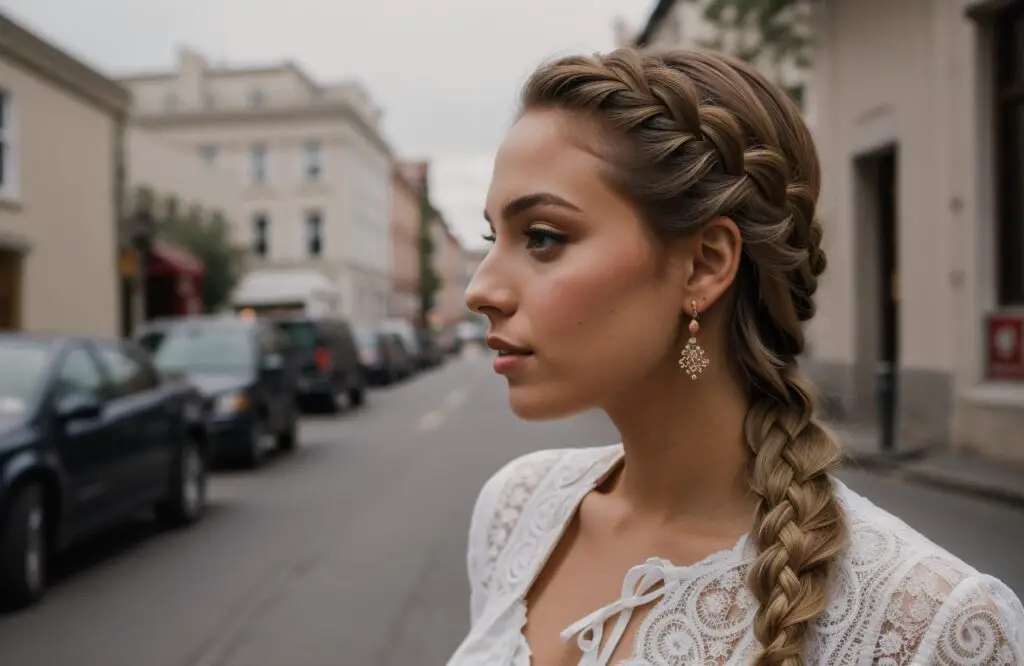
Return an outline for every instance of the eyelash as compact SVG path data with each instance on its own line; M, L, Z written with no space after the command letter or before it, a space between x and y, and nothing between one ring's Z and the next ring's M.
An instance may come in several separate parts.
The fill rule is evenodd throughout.
M564 244L567 239L564 235L545 229L534 227L524 231L522 234L528 238L527 249L534 250L542 250L550 248L530 247L530 244L538 241L549 240L557 244ZM492 232L482 236L485 241L493 243L496 239L496 234Z

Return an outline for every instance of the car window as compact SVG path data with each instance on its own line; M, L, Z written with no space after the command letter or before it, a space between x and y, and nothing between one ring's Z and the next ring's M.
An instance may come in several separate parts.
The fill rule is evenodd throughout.
M64 357L57 373L54 394L57 400L61 400L71 396L80 396L100 401L104 399L106 392L105 380L93 355L86 348L78 347L69 351Z
M0 341L0 412L20 412L25 410L28 402L40 387L50 360L50 350L47 344L31 340L13 338Z
M104 346L99 349L99 356L110 377L111 385L111 392L113 397L123 397L151 389L157 385L157 378L150 368L140 359L135 358L126 350L119 347Z
M163 342L153 355L155 365L163 371L183 371L248 372L253 368L255 360L254 337L249 326L224 325L190 325L184 324L168 330Z

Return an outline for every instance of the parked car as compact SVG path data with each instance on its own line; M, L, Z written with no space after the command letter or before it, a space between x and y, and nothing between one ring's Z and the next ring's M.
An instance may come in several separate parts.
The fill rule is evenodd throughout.
M359 352L352 327L348 321L340 318L318 318L302 314L271 316L268 321L289 340L297 355L299 371L297 394L300 404L311 407L324 406L334 413L340 410L344 401L356 406L364 404L366 392L366 381L360 361Z
M202 413L201 396L188 384L164 381L141 350L131 343L77 337L0 335L0 583L0 604L17 608L38 601L46 592L49 555L120 520L139 509L154 505L158 518L171 525L187 525L202 517L206 504L206 474L209 444Z
M394 334L400 338L404 349L411 359L414 371L427 367L427 362L424 356L423 351L416 328L409 321L399 318L390 318L382 321L380 327L382 331Z
M411 373L410 360L397 335L383 332L372 327L362 326L354 329L361 364L364 375L369 383L377 385L388 385L403 378Z
M442 349L439 343L437 334L431 329L420 328L416 331L420 349L420 358L422 367L434 367L441 364L445 358L445 353Z
M188 317L164 324L162 340L152 352L154 364L162 372L195 385L204 396L215 459L235 461L251 468L260 466L272 450L290 451L297 446L298 409L295 400L297 373L294 354L287 339L273 326L264 321L230 316Z

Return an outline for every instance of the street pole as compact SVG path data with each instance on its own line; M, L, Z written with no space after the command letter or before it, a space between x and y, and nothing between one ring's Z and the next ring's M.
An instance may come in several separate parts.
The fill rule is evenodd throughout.
M895 408L896 396L896 375L894 363L888 361L880 361L876 370L876 387L880 442L881 453L885 456L889 456L895 453L895 428L896 412Z

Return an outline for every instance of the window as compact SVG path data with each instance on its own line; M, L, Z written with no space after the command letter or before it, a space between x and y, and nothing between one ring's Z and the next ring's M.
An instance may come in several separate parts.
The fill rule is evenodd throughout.
M154 355L154 362L157 367L165 371L210 370L232 373L249 371L253 366L255 358L251 329L245 325L206 325L202 324L192 325L185 324L169 330L163 343Z
M269 248L269 221L266 213L258 213L253 216L252 224L253 228L253 252L258 256L263 257L267 256Z
M305 219L307 234L307 248L309 256L314 257L318 257L322 255L323 237L323 218L322 213L318 210L311 210L306 213Z
M264 101L264 95L261 89L256 89L251 91L249 95L249 104L250 108L257 109L262 108Z
M0 413L24 409L28 400L32 398L43 382L50 359L49 349L44 343L18 338L6 338L0 344L0 367L4 368L0 376Z
M262 184L266 182L266 172L267 150L265 144L256 144L252 146L251 156L252 160L252 180L254 184Z
M218 151L216 146L210 145L201 147L200 154L202 160L206 166L212 166L215 164Z
M310 141L305 144L305 174L307 181L314 182L318 180L321 174L322 168L322 144L318 141Z
M0 88L0 198L5 196L12 197L17 195L17 170L16 153L14 141L14 110L11 95Z
M104 379L92 354L84 348L78 347L68 352L64 358L57 377L54 393L55 400L62 400L71 396L80 396L100 401L105 397L105 384Z
M995 98L998 196L997 237L997 269L999 302L1003 305L1024 305L1024 90L1024 9L1018 7L1007 12L996 21L995 34L996 94Z
M119 347L104 346L99 349L99 355L102 362L112 383L111 389L112 397L118 398L125 397L146 391L156 387L159 383L155 372L145 362Z

